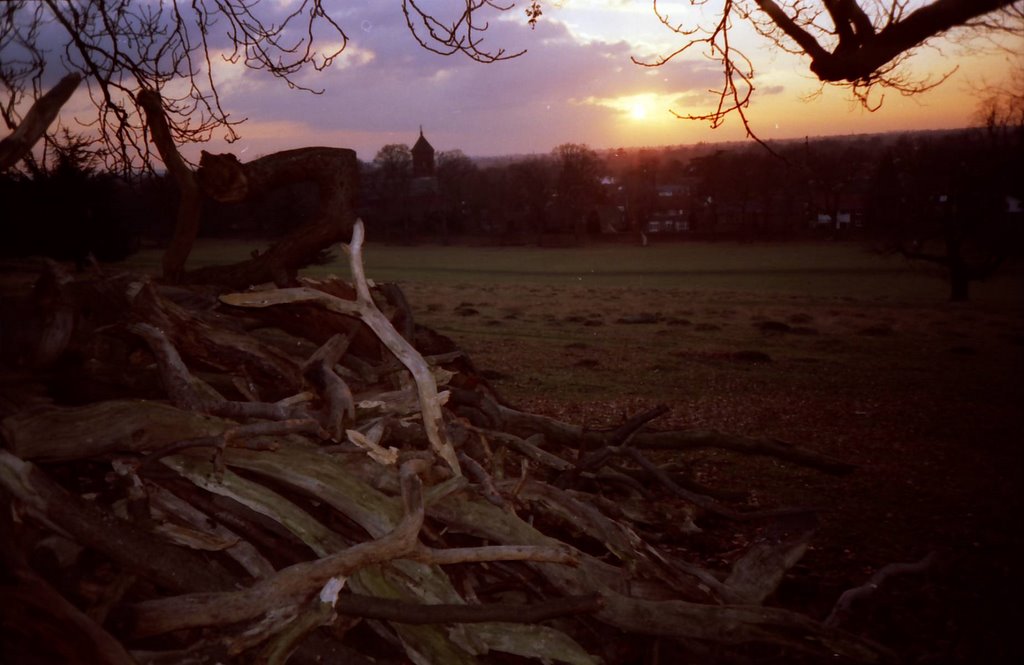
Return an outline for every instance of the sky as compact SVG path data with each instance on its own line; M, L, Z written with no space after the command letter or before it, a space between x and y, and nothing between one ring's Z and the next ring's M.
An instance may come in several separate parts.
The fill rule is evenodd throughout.
M706 122L679 120L670 113L706 112L714 101L708 90L720 87L721 69L698 53L653 69L631 63L631 55L650 60L679 46L679 38L659 23L648 0L567 0L543 2L544 13L534 30L527 25L522 0L510 12L494 14L484 44L528 53L508 61L482 65L462 55L442 56L423 50L410 35L398 0L323 0L351 40L333 66L323 71L304 70L296 79L307 86L324 89L322 96L291 89L281 81L239 65L217 64L215 71L224 107L235 117L249 119L239 128L243 139L230 145L219 139L200 147L215 152L234 152L244 160L281 149L317 145L354 148L362 160L371 160L383 144L416 142L420 126L436 150L460 150L471 156L546 153L561 143L582 143L596 149L655 146L740 140L745 132L735 117L713 131ZM1006 51L964 56L962 46L947 44L923 50L911 63L915 74L936 76L953 72L939 88L910 98L888 92L880 109L869 113L841 89L822 88L808 70L808 59L783 53L739 25L735 39L755 64L757 85L748 114L753 130L763 139L963 127L973 122L979 86L999 80L1009 65ZM691 23L699 18L686 2L659 3L675 21ZM66 107L71 114L88 106L83 90ZM463 3L453 0L425 0L429 6L452 8ZM286 10L293 0L269 0ZM185 148L186 156L196 158L199 146Z

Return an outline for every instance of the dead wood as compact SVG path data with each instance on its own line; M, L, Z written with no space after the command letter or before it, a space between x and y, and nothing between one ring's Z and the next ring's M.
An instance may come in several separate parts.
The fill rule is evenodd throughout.
M303 384L300 367L292 358L252 336L242 334L220 327L215 327L192 316L183 308L159 296L152 284L144 283L137 287L137 292L131 300L136 316L144 322L161 330L181 354L216 371L230 372L241 365L249 369L251 379L264 389L267 396L292 395L301 391Z
M351 260L351 265L357 296L355 301L343 300L322 291L307 287L281 289L265 292L239 293L222 296L221 300L227 304L245 307L264 307L295 302L316 302L337 313L356 315L371 329L386 347L412 374L418 391L423 422L428 438L435 451L449 466L456 475L461 474L457 458L444 430L441 406L443 397L439 395L429 366L407 340L401 336L374 303L364 272L361 255L364 232L361 220L357 220L353 230L351 243L346 248Z
M67 491L32 464L24 461L4 450L0 450L0 484L4 492L18 501L18 509L86 547L92 548L167 589L175 591L188 591L229 588L232 580L216 567L184 550L164 545L140 528Z
M900 575L913 574L918 574L928 571L938 558L936 552L931 552L923 558L915 562L905 563L894 563L886 565L874 573L865 584L846 591L840 596L824 624L831 627L837 627L847 620L853 610L855 604L874 595L889 578Z
M52 354L57 367L74 355L119 372L123 391L144 384L154 399L112 399L20 409L1 421L0 480L21 523L11 526L19 549L29 551L48 533L114 570L114 579L80 603L87 616L111 617L98 627L140 662L185 662L191 659L286 661L292 653L315 661L350 645L346 630L358 617L365 621L357 638L377 652L418 662L475 663L495 650L542 662L597 663L610 630L628 639L713 644L716 651L742 660L747 644L770 644L788 654L874 663L890 658L884 647L798 612L766 605L804 551L814 529L814 515L796 508L751 509L737 494L717 497L680 486L679 475L653 462L646 450L711 446L777 458L834 472L844 468L837 461L788 444L707 433L641 431L665 410L649 410L604 433L518 411L496 399L465 356L415 327L403 297L372 290L361 265L362 227L357 223L349 249L354 285L332 280L222 295L188 287L161 288L135 275L86 275L50 282L73 323ZM714 567L688 539L721 537L720 528L747 532L750 544ZM66 557L55 565L58 577L89 573ZM56 594L68 591L46 578Z
M363 566L398 558L415 547L416 537L421 527L424 514L419 480L411 466L403 469L403 502L407 511L405 516L389 534L313 561L290 566L244 590L194 594L144 602L131 608L131 624L127 631L136 636L156 635L189 627L225 625L257 617L275 609L300 603L311 594L323 588L332 578L348 576Z
M522 623L535 623L559 617L580 614L591 614L602 607L601 597L597 594L565 597L549 601L526 604L496 604L478 605L456 604L446 605L440 604L430 605L414 604L354 594L346 594L338 598L335 608L339 613L366 618L388 620L412 625L446 623L479 623L496 621Z
M0 172L7 170L25 156L44 134L49 126L56 118L60 110L74 92L81 80L81 75L73 73L65 76L52 88L34 102L18 126L12 133L0 141Z
M102 622L77 608L46 580L31 568L14 522L17 517L13 510L4 510L0 517L0 563L4 572L0 577L0 623L4 628L3 638L0 642L0 660L12 663L85 661L105 665L125 665L136 663L121 643L101 626Z
M141 452L161 449L180 440L219 435L232 425L229 421L181 410L159 402L140 400L115 400L71 408L51 407L18 413L3 420L0 429L10 451L22 459L38 461L61 461L90 458L113 452Z
M735 563L728 577L724 581L726 598L729 603L754 605L761 604L778 588L784 574L802 558L817 527L817 518L812 515L797 515L788 519L780 520L773 524L766 534L753 543L743 556Z
M220 201L235 202L243 200L256 193L289 183L306 181L315 183L318 189L319 207L314 219L300 225L263 252L246 261L226 266L209 266L189 271L182 276L183 281L190 283L217 284L230 288L239 289L270 282L283 286L293 283L299 269L309 265L326 247L349 238L355 219L355 191L358 181L358 161L355 152L347 149L314 147L290 150L272 154L243 164L232 155L212 155L204 151L196 176L200 186L207 194Z
M86 662L98 665L134 665L136 662L121 643L89 616L77 608L43 579L26 566L8 567L8 573L15 580L0 588L0 619L4 625L5 638L0 653L6 663L48 662Z
M764 455L834 474L845 474L857 469L856 465L791 443L775 439L747 437L722 433L714 431L688 430L687 431L643 432L634 434L631 446L642 449L667 450L679 451L717 448L749 455ZM504 405L498 405L506 427L517 432L540 433L554 443L572 447L582 446L589 451L609 445L616 433L587 430L580 426L562 422L542 415L522 412Z

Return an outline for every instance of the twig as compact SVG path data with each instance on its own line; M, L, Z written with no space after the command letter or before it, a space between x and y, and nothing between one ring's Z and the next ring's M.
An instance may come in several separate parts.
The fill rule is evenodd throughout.
M636 415L630 418L615 430L611 433L608 445L613 446L627 445L630 438L649 422L659 417L668 413L670 409L667 405L661 404L645 412Z
M927 571L933 564L937 557L937 553L933 551L919 561L908 563L892 563L885 566L873 574L865 584L845 591L838 599L830 614L823 624L827 627L835 628L840 626L850 616L854 603L867 598L874 594L890 577L900 575L921 573Z
M614 451L632 458L635 462L648 471L665 487L681 498L690 502L708 512L733 521L746 521L814 512L819 509L811 507L783 508L748 512L740 512L722 505L710 497L693 492L678 485L665 471L649 460L637 448L627 447L618 447Z
M598 470L607 463L615 453L618 447L627 445L632 437L645 425L652 420L668 412L669 406L662 404L646 412L637 415L629 419L608 436L608 443L601 448L581 457L572 469L559 476L554 483L557 487L564 488L574 485L581 474Z

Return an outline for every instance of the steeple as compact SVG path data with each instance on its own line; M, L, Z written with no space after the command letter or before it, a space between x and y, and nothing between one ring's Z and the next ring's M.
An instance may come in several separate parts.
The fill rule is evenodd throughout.
M411 150L413 162L413 178L426 177L433 177L435 174L435 150L426 139L423 133L423 128L420 124L420 131L418 139Z

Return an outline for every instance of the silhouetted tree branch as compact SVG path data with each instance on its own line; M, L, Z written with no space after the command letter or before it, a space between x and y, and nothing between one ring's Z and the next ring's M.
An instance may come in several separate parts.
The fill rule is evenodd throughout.
M138 96L145 91L158 91L171 135L176 144L206 142L218 128L225 128L228 141L237 139L236 127L245 120L232 118L222 105L214 69L221 63L237 64L271 73L291 87L316 92L301 84L295 75L307 64L319 70L329 65L347 46L348 36L323 8L321 0L303 0L282 17L279 7L257 0L195 0L189 3L138 3L127 0L95 0L75 2L13 0L0 9L0 50L4 55L0 70L0 88L5 92L0 113L10 129L19 124L18 107L26 97L38 98L46 73L48 44L41 37L41 28L48 25L64 33L60 63L63 69L83 77L97 114L86 123L101 137L107 167L128 174L151 167L151 144L146 138L148 127Z
M955 29L1021 34L1023 4L1018 0L933 0L929 2L838 0L811 2L804 0L690 0L690 5L702 11L709 22L705 25L688 18L685 22L674 22L653 0L654 12L663 25L681 37L683 43L678 49L649 61L634 58L635 63L656 68L691 50L703 50L705 56L722 64L723 80L714 109L703 113L675 114L683 119L706 120L718 128L730 114L737 113L750 137L754 137L746 113L754 88L754 67L748 56L729 39L736 25L746 23L783 51L809 56L811 70L822 83L845 86L864 107L876 111L882 101L872 93L881 87L909 95L925 91L943 82L955 68L936 79L913 77L904 65L914 51L933 38Z
M500 47L492 50L483 46L483 34L490 27L484 15L489 12L502 13L515 7L515 2L502 3L491 0L464 0L464 6L461 12L456 11L452 19L444 19L424 10L416 0L402 0L402 8L409 30L420 45L427 50L446 56L461 52L475 61L488 63L515 58L524 54L526 49L510 52ZM535 2L526 10L530 24L534 25L541 12L539 3Z
M56 117L64 103L68 100L82 79L74 74L69 74L43 96L39 97L26 114L21 123L14 127L14 131L0 142L0 172L9 168L24 156L41 137Z
M20 123L19 104L41 95L47 62L41 27L51 25L64 32L62 67L85 78L97 114L89 123L102 138L107 166L128 173L150 166L151 144L145 137L147 129L137 98L143 89L159 92L175 144L205 142L221 127L230 142L238 138L237 127L244 119L235 119L222 107L215 69L219 63L242 64L283 79L289 87L312 91L295 77L306 64L318 70L328 67L348 45L348 35L319 0L302 0L287 8L259 0L195 0L189 3L134 3L129 0L91 0L84 2L12 0L0 8L0 49L5 54L0 69L0 115L10 129ZM646 66L659 67L688 52L700 51L723 68L717 103L707 112L678 113L679 118L705 120L717 127L731 114L737 113L752 137L746 113L754 87L755 64L731 39L738 26L746 24L783 51L807 55L811 70L823 83L844 86L868 109L878 108L882 98L873 91L887 89L910 95L931 88L946 78L913 78L905 64L914 51L939 35L1020 35L1024 24L1024 0L689 0L689 6L704 17L673 20L656 0L651 1L656 18L681 39L681 45L667 55L633 61ZM442 55L463 54L478 62L490 63L517 58L526 52L484 42L490 19L522 6L510 0L466 0L446 15L423 0L401 0L401 8L409 30L423 48ZM526 22L533 27L544 13L542 0L525 3Z

